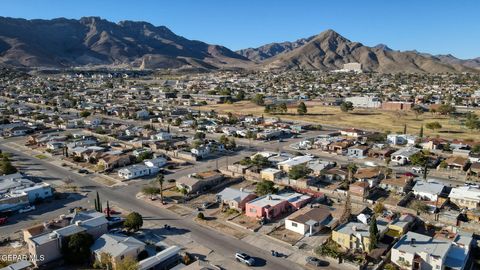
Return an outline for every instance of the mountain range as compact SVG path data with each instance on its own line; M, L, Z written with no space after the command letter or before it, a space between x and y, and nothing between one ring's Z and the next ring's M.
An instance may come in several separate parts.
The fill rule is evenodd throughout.
M258 69L262 70L283 69L333 70L342 68L344 63L359 62L364 70L385 73L408 72L434 73L447 72L480 72L480 58L466 60L458 59L451 55L433 55L411 51L396 51L383 44L372 47L351 41L332 30L325 31L315 36L290 42L272 43L255 48L239 50L235 52L225 47L185 38L175 34L165 26L155 26L147 22L123 21L116 23L96 17L84 17L78 20L61 18L49 20L30 20L0 17L0 65L27 67L39 67L64 68L85 66L90 67L112 67L158 69L193 69L197 70L236 69Z

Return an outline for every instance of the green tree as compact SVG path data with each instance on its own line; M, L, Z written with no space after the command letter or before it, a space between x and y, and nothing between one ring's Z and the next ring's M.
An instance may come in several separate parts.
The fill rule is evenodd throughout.
M265 102L264 101L264 95L262 94L256 94L252 99L251 101L257 105L262 106L263 106Z
M287 105L286 103L281 103L279 106L278 110L282 113L287 113L288 110Z
M385 208L383 203L381 202L377 202L373 208L373 209L376 214L380 214L383 213L383 212Z
M276 193L277 189L275 187L274 183L270 181L262 180L261 182L257 183L256 187L255 192L258 196L262 196L264 195Z
M138 270L139 268L138 262L133 258L131 256L127 256L122 260L116 263L115 268L115 270Z
M160 189L156 187L148 186L146 186L142 188L142 193L146 195L151 197L152 196L156 196L154 195L160 194Z
M307 113L308 112L307 107L304 102L300 102L300 103L297 108L297 113L301 115L303 115Z
M206 138L206 137L205 133L201 132L196 132L194 136L194 139L197 140L202 140Z
M245 99L245 92L243 90L239 90L236 95L235 98L236 100L240 101Z
M442 126L439 122L435 121L436 122L430 122L425 125L425 127L432 130L441 129L442 127Z
M417 120L418 118L418 116L424 113L424 109L423 107L418 105L414 105L412 108L412 110L415 114Z
M124 223L125 229L126 227L128 231L138 231L143 225L143 218L140 214L136 212L131 212L133 213L128 214L126 218L125 219Z
M165 180L164 175L160 173L157 176L156 181L158 182L159 186L160 199L162 203L164 202L163 191L163 187Z
M341 111L344 112L348 112L353 110L354 109L353 104L352 102L348 101L346 102L342 102L340 106Z
M63 248L64 258L69 262L75 264L80 264L85 262L85 258L89 258L91 253L90 252L90 248L94 241L93 237L89 234L85 232L80 232L69 237L67 244Z
M426 163L427 165L428 160L428 156L426 155L421 151L419 151L411 156L410 159L411 164L421 166L425 166Z
M9 158L4 157L4 160L0 161L0 175L6 175L16 173L17 171L16 167L12 165L12 163L7 159Z
M480 129L480 122L477 115L475 113L469 112L466 115L466 119L464 125L471 130L476 129Z
M79 116L85 118L91 115L91 112L87 111L81 111L79 115L81 115Z
M304 164L300 164L300 165L293 166L290 170L288 174L289 178L297 180L298 179L303 178L310 174L312 170L309 168Z
M441 105L440 105L437 111L441 114L444 115L450 115L456 112L456 108L450 104L443 104Z
M376 217L374 214L371 218L369 225L369 241L370 239L369 246L369 251L371 251L377 247L379 238L379 233L377 225Z

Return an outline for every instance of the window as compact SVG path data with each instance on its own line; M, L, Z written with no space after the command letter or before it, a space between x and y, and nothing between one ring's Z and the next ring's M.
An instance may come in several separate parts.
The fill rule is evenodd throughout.
M121 255L120 260L123 260L124 259L124 255Z
M298 227L298 224L294 222L292 222L292 227Z
M250 208L249 212L250 211L252 213L256 213L257 212L255 208Z

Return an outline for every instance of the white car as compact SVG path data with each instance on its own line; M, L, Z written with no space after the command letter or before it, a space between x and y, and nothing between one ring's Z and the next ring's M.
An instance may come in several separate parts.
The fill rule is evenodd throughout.
M243 263L249 266L250 266L254 265L255 261L254 258L251 257L245 253L241 253L239 252L235 254L235 259L239 262Z
M24 213L32 211L36 209L35 206L28 206L19 210L19 213Z

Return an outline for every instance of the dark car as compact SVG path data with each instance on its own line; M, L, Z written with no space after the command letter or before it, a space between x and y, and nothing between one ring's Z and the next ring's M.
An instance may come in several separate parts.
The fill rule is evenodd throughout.
M328 266L329 264L329 262L318 259L319 258L308 256L306 259L307 264L313 266L317 267L321 267Z
M80 169L79 168L78 173L85 174L89 174L89 171L85 169Z

